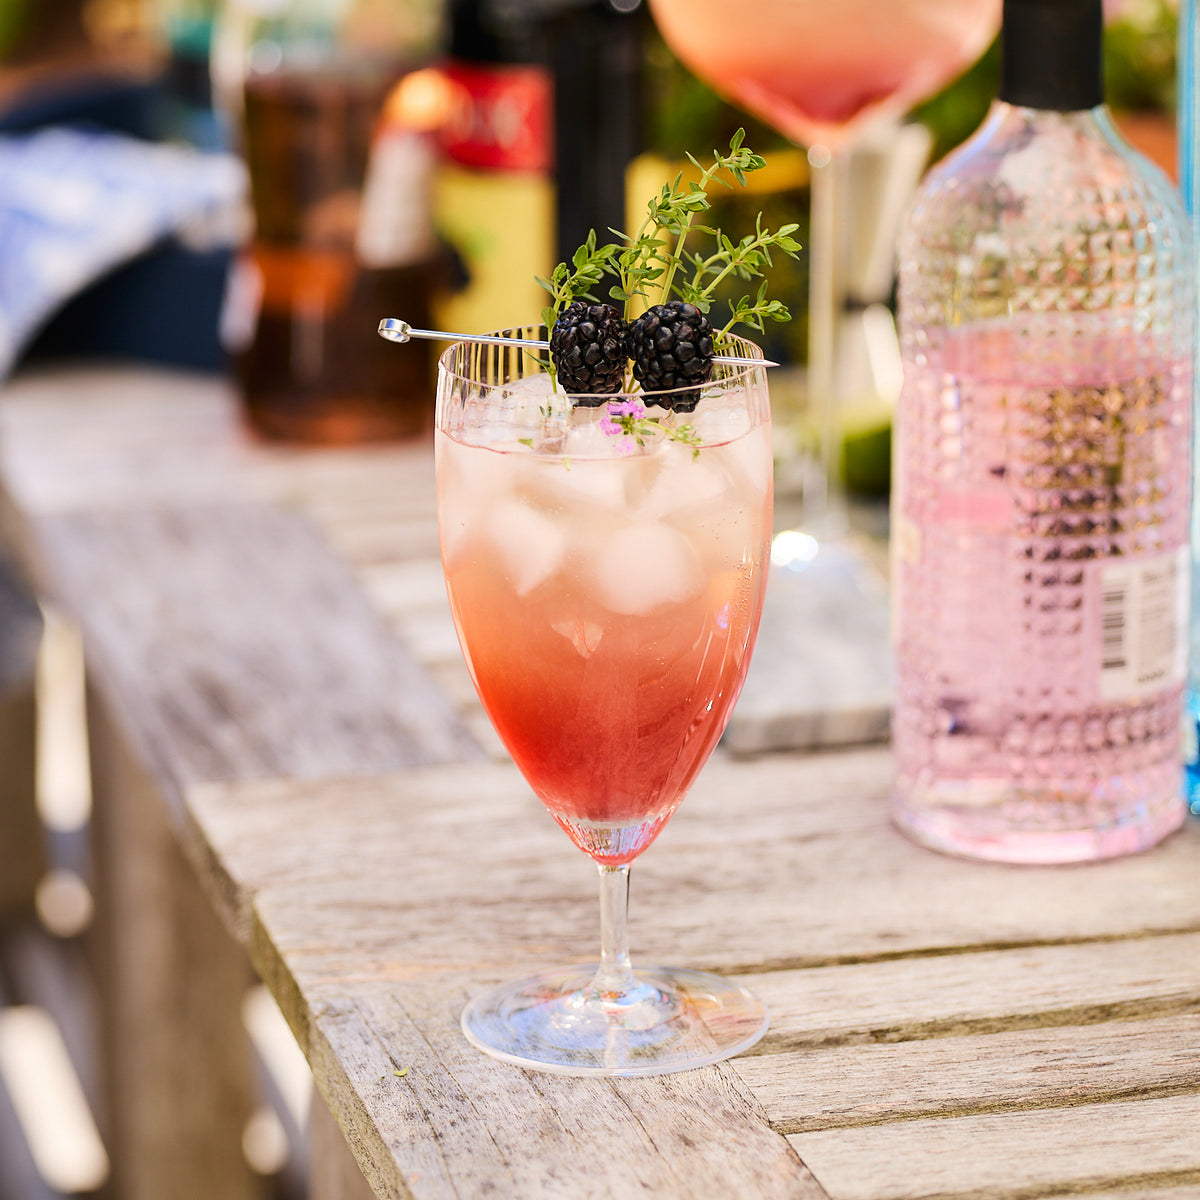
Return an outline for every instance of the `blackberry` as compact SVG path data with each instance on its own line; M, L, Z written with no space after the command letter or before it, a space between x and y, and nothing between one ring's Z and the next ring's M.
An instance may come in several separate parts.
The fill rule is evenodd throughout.
M633 373L647 394L646 402L677 411L690 412L695 408L700 396L699 386L672 397L656 397L652 393L669 391L692 384L699 385L709 380L713 370L713 330L709 321L697 307L681 300L671 300L666 303L653 306L629 326L625 349L633 362Z
M596 396L595 400L580 399L579 403L594 406L603 402L600 397L618 392L621 388L626 363L625 344L626 322L611 305L575 300L563 311L555 322L550 338L550 353L559 379L565 391L573 395Z

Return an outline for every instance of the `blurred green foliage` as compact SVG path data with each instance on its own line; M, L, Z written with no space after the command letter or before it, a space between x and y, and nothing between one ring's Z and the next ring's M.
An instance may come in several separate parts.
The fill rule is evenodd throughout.
M999 41L998 37L975 63L940 92L914 109L910 116L930 129L933 139L931 161L936 162L967 138L981 123L997 91L1000 65Z
M1106 103L1113 110L1133 112L1156 112L1171 115L1175 112L1178 27L1178 0L1130 0L1105 27L1103 65ZM998 38L974 65L937 95L913 110L912 117L927 126L935 137L931 161L937 161L961 142L983 121L999 83L1000 55Z
M1107 104L1114 109L1132 111L1154 111L1173 113L1175 109L1178 32L1178 0L1131 0L1119 9L1119 15L1107 24L1105 36L1105 82Z
M0 65L4 62L20 34L27 15L27 0L0 0Z
M645 89L644 106L648 122L645 134L648 149L670 160L682 160L688 152L701 157L713 148L728 146L729 139L738 128L747 129L746 144L760 153L791 145L782 135L747 112L727 102L679 62L652 25L647 28L645 40L643 84Z

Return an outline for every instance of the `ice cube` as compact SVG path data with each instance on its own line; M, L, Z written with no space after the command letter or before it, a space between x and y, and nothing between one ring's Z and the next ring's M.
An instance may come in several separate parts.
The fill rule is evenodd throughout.
M496 404L502 404L510 414L523 413L538 414L548 406L549 398L554 390L553 382L549 375L543 372L536 372L511 381L489 393L489 402Z
M661 606L684 603L700 594L706 583L698 555L688 539L670 526L657 522L627 525L611 533L597 549L592 564L598 599L609 610L624 615L646 614Z
M708 445L720 445L739 438L749 431L752 425L752 417L745 407L727 398L725 403L702 403L689 418L689 423L703 442Z
M746 488L747 499L761 500L765 496L773 478L773 455L770 425L764 424L742 437L721 448L722 456L736 476L738 484Z
M487 534L517 595L524 595L546 580L559 568L566 551L566 536L558 524L543 514L516 500L502 501L486 518Z
M589 509L615 510L623 507L625 500L625 473L620 463L611 460L567 458L535 460L525 479L531 494L548 507L558 509L585 504Z
M575 422L569 432L563 452L573 459L587 458L606 459L619 455L624 434L607 432L603 416L596 416L596 410L587 410L582 419L577 409Z
M579 618L572 618L552 625L552 629L568 639L582 658L588 658L598 647L603 635L603 629L599 624Z
M680 443L670 443L655 456L657 469L639 513L656 518L665 518L680 510L694 510L723 496L729 489L729 480L712 451L695 454L694 448Z
M477 388L464 402L461 417L462 430L455 435L473 445L506 448L524 437L536 442L541 438L547 414L554 405L549 377L544 374L534 374L489 388ZM561 396L556 407L561 410Z
M443 502L439 504L438 523L441 552L444 565L447 570L453 568L469 545L469 533L472 523L470 510L467 506L454 502Z
M440 438L435 442L436 464L438 480L438 520L444 561L449 567L469 542L468 534L481 528L487 516L511 490L511 472L506 457L481 447L465 446L448 438Z

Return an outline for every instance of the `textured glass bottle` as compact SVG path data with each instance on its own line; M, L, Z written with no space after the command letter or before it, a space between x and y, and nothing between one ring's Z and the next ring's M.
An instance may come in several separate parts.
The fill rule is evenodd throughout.
M1196 0L1181 0L1179 15L1178 102L1177 120L1181 191L1196 234L1200 240L1200 28L1200 6ZM1192 593L1187 708L1185 719L1184 754L1186 796L1191 812L1200 817L1200 586L1195 586ZM1193 578L1200 579L1200 497L1195 494L1196 480L1200 475L1200 447L1193 446L1193 497L1191 551ZM1200 378L1193 377L1194 405L1200 408ZM1194 341L1193 371L1200 360L1200 348Z
M1186 650L1190 481L1191 271L1189 234L1178 196L1160 173L1120 142L1100 102L1101 0L1005 0L1000 96L977 135L928 175L911 212L900 243L899 311L905 380L898 416L894 528L897 682L893 816L905 833L935 848L974 857L1020 862L1063 862L1134 852L1160 839L1183 821L1180 732Z

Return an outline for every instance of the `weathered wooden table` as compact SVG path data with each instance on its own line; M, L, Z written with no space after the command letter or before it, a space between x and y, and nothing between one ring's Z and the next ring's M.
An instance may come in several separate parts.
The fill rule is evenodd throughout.
M756 1049L728 1063L666 1078L600 1082L522 1072L475 1053L458 1033L458 1012L472 989L536 967L592 956L597 936L594 873L534 801L478 711L453 635L437 565L430 447L314 452L261 447L242 433L231 394L211 380L145 370L28 375L0 393L1 529L38 588L83 627L88 658L114 1158L121 1197L254 1196L235 1144L249 1086L234 1009L248 961L272 992L309 1060L320 1096L311 1141L314 1197L368 1195L353 1160L377 1196L462 1197L1024 1198L1062 1195L1171 1200L1200 1197L1200 826L1194 823L1153 853L1075 869L1016 869L959 862L914 848L887 823L888 750L715 758L670 826L634 869L634 958L678 962L736 975L770 1003L772 1028Z

